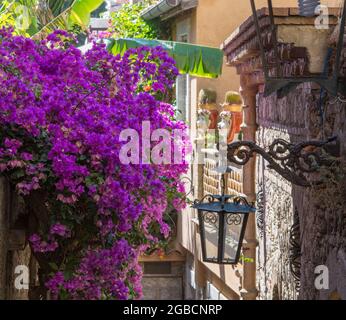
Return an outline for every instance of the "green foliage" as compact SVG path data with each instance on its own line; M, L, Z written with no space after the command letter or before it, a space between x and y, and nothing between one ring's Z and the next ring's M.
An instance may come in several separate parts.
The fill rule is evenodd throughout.
M254 263L254 259L253 258L245 257L242 253L240 256L240 261L243 263Z
M240 94L238 92L232 91L227 91L225 95L225 103L230 104L242 104L242 100Z
M69 16L68 17L68 24L70 28L74 25L78 25L82 27L83 28L87 28L89 24L90 18L90 14L100 6L104 1L102 0L75 0L71 6L71 12Z
M4 1L0 1L0 28L4 27L8 27L12 26L15 30L15 34L20 35L28 36L26 31L29 27L31 23L27 12L28 11L24 12L24 8L21 3L14 1L2 0Z
M79 32L87 29L89 22L91 12L98 8L104 1L102 0L48 0L44 1L38 0L15 0L11 1L7 0L0 1L0 27L7 26L13 26L16 34L33 37L38 39L43 38L48 34L58 29L67 30L71 31L76 30ZM79 27L78 31L75 26Z
M152 0L146 0L135 4L127 4L123 5L119 11L112 13L111 24L110 30L116 38L130 38L153 39L166 38L167 35L161 32L166 29L156 20L150 22L146 21L141 18L140 14L143 10L155 2Z

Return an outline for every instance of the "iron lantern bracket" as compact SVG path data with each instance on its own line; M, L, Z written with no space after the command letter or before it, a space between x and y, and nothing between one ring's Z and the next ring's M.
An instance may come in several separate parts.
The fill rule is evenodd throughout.
M308 187L323 183L319 180L309 181L306 176L309 174L317 173L322 166L329 166L334 165L338 162L337 158L340 154L340 142L336 136L323 141L305 141L295 144L290 143L282 139L275 139L267 150L259 146L255 142L247 141L239 141L229 144L227 148L227 157L228 161L241 165L246 165L255 154L261 155L268 163L268 168L272 169L285 179L293 184L304 187Z

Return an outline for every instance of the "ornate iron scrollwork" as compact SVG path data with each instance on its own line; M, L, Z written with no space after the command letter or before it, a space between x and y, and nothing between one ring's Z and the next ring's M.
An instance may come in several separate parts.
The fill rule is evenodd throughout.
M240 141L229 144L227 151L227 157L229 161L241 165L245 165L255 154L259 154L269 163L268 168L275 170L279 174L291 183L301 186L307 187L313 184L319 184L321 181L308 181L304 174L307 174L317 172L318 168L323 165L327 166L331 165L333 161L324 156L321 151L322 147L327 149L327 145L332 142L337 141L337 137L333 137L325 141L305 141L297 144L293 144L281 139L275 139L268 149L268 151L258 146L255 142L247 141Z
M205 201L210 202L208 203L212 203L218 200L212 195L207 195L205 196L200 200L196 199L195 201L194 199L194 205L197 205L203 203Z
M208 212L204 214L203 217L204 222L211 224L216 224L218 220L218 216L214 213L210 212Z
M293 276L295 281L296 289L298 291L300 287L300 276L301 260L300 237L300 233L299 214L297 208L295 208L295 210L293 220L293 224L290 229L290 233L289 244L290 245L289 252L289 260L290 270Z
M226 217L226 221L227 225L240 225L242 221L242 219L240 215L241 214L231 214Z
M264 228L265 220L264 222L265 216L265 196L264 191L262 186L260 184L257 194L257 210L256 219L258 232L260 237L263 238L264 232Z
M240 196L236 196L233 198L233 202L238 205L244 205L249 206L249 203L245 197ZM228 198L227 201L230 201L228 200L232 198Z

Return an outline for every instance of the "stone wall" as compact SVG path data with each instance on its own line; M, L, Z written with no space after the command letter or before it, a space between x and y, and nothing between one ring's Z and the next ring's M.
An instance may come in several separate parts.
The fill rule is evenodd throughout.
M6 300L28 299L29 297L34 299L39 297L39 293L35 292L35 289L38 284L37 275L37 263L26 240L27 239L26 228L26 218L27 218L22 199L16 196L6 179L0 176L0 300L8 299ZM21 277L20 286L14 286L17 276ZM29 285L30 291L24 287ZM29 272L26 274L26 267Z
M185 270L185 262L160 262L142 262L143 274L142 284L143 288L143 300L183 300L184 296L183 289L184 276Z
M257 252L258 260L258 285L261 299L346 299L346 196L345 183L336 184L330 178L326 180L326 188L305 188L294 186L283 179L273 171L266 168L266 164L262 158L258 156L256 167L256 183L258 204L257 221L257 230L259 245ZM290 92L287 97L280 99L274 94L264 99L263 94L258 94L257 105L257 122L259 126L256 137L257 143L263 147L267 146L276 138L281 138L294 143L305 140L318 139L335 135L339 136L341 143L341 158L346 160L346 104L335 98L330 98L320 106L319 99L320 90L314 89L311 84L305 84ZM316 290L315 285L316 280L315 268L320 265L328 266L329 273L329 289ZM321 106L324 108L325 123L322 127L320 115Z

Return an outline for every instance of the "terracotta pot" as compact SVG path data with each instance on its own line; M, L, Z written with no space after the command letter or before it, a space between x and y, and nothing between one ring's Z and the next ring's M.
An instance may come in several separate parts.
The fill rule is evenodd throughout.
M209 116L210 122L209 129L216 129L218 120L218 114L219 114L217 110L211 110L210 113L210 118Z
M201 109L202 109L210 111L214 111L214 110L218 111L218 108L216 103L210 103L212 104L206 103L208 104L200 104L197 106Z
M230 130L228 134L227 141L227 143L229 143L233 142L235 135L241 131L241 125L243 121L243 116L241 112L231 112L232 116L232 121Z
M242 105L238 104L225 104L221 105L223 109L223 111L238 112L242 112Z

